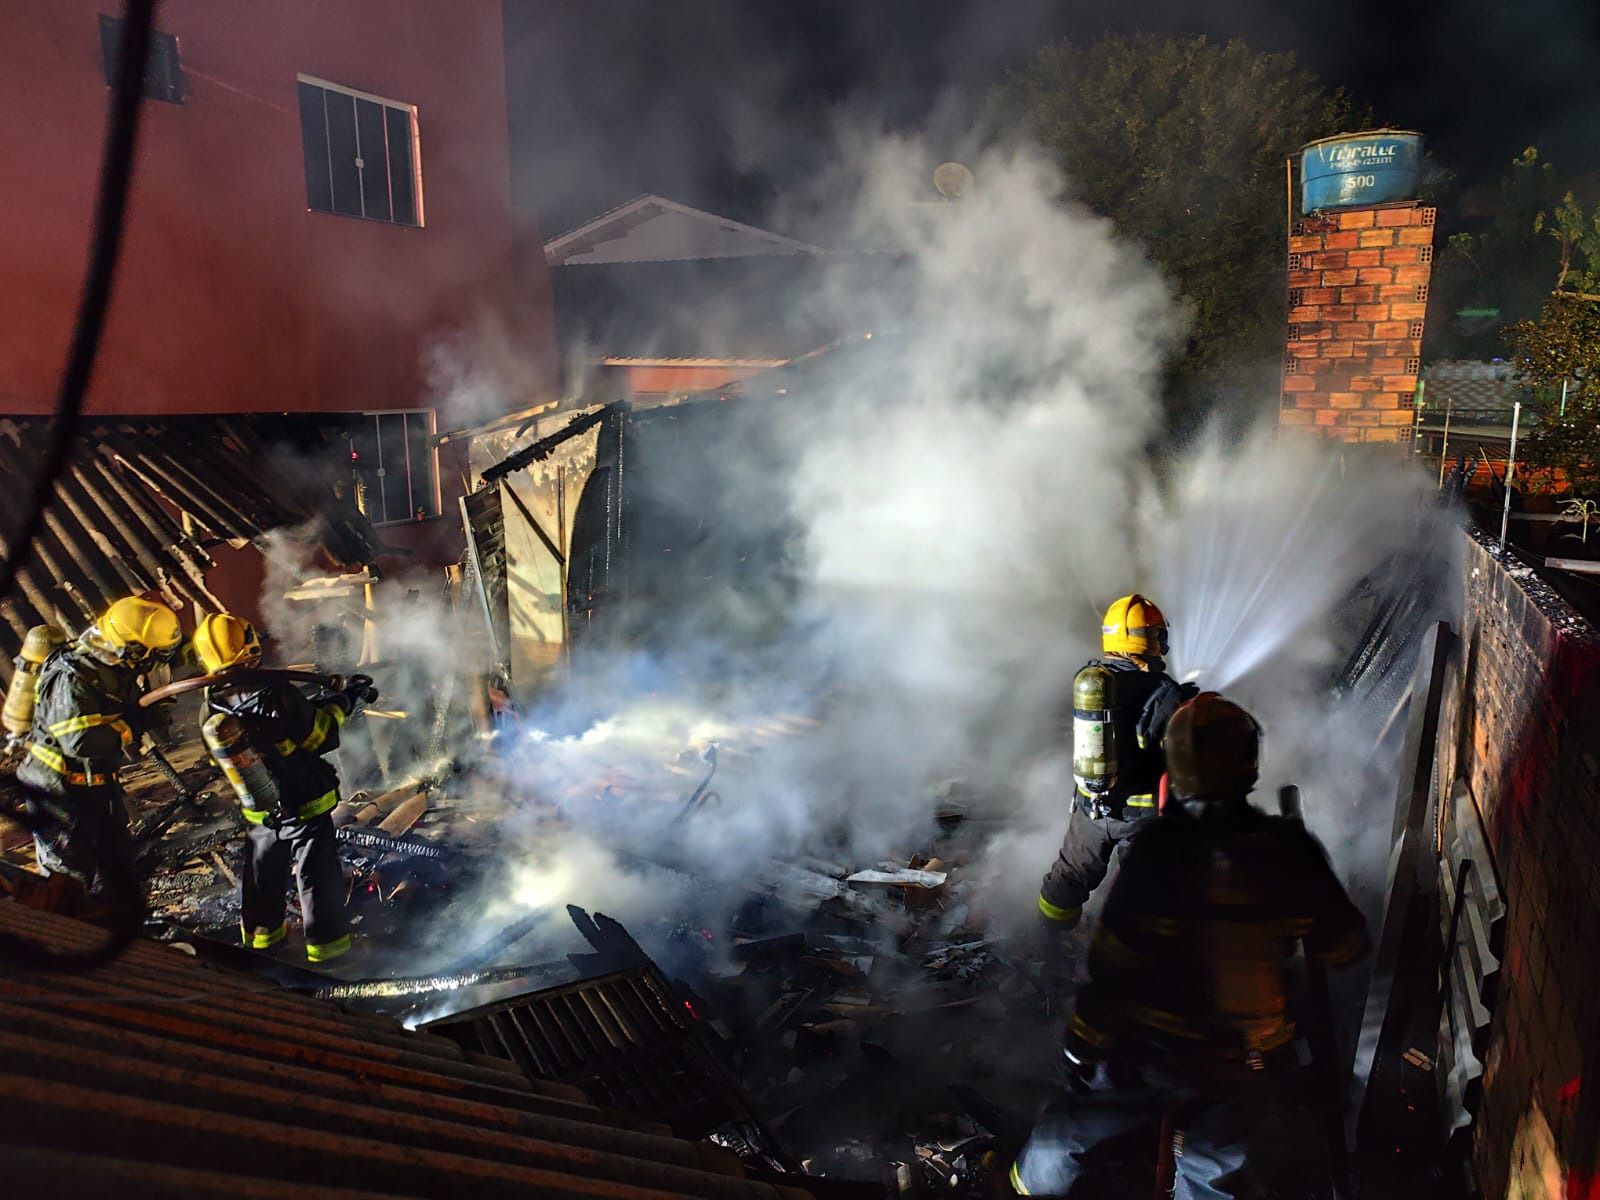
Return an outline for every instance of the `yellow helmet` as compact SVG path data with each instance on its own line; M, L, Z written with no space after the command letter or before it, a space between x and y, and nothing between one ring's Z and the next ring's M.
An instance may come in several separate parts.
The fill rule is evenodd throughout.
M1168 627L1162 611L1151 601L1136 592L1116 600L1107 610L1102 623L1102 647L1104 652L1162 658L1168 651Z
M214 612L202 618L197 627L193 639L196 654L207 675L260 658L261 642L251 624L231 614Z
M1260 728L1254 719L1240 707L1215 692L1202 692L1179 707L1170 719L1164 737L1164 752L1171 791L1179 797L1217 799L1249 793L1257 780L1260 746Z
M182 638L179 619L176 613L164 604L135 596L118 600L109 606L96 625L99 643L120 661L134 663L169 657L179 649Z

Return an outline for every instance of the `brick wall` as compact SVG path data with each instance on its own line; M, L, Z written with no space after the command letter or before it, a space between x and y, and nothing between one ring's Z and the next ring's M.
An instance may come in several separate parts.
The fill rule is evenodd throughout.
M1288 276L1289 298L1287 338L1279 426L1305 429L1344 441L1399 441L1409 439L1432 260L1435 210L1412 203L1343 210L1307 216L1293 226L1289 241Z
M1498 977L1474 1131L1473 1172L1485 1197L1600 1198L1600 882L1600 636L1526 568L1502 564L1483 535L1474 535L1466 551L1461 650L1446 688L1439 735L1438 783L1444 795L1459 782L1469 790L1488 837L1494 869L1507 906L1505 952Z

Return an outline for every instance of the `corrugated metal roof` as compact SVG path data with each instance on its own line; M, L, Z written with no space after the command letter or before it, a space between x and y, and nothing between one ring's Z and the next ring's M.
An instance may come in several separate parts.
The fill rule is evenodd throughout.
M289 452L271 455L270 447L300 444L316 424L290 417L232 417L90 420L79 434L67 469L59 479L45 525L19 575L16 591L0 605L0 676L9 681L11 662L27 629L46 621L78 632L114 599L139 592L158 593L177 609L195 601L210 609L222 607L206 587L205 574L213 562L205 547L223 542L242 545L273 529L306 521L334 497L311 469L288 475ZM29 479L49 435L48 420L11 417L0 421L0 472L13 481ZM0 491L0 530L18 528L27 489L17 485ZM370 547L340 545L329 549L337 559L354 566L370 561Z
M286 991L258 977L196 960L172 948L141 940L109 966L82 973L8 969L0 977L0 1138L7 1177L21 1195L320 1197L326 1196L703 1198L809 1200L810 1191L747 1178L736 1157L721 1148L674 1139L664 1128L595 1107L573 1086L528 1081L510 1062L465 1053L452 1041ZM57 950L86 947L103 936L87 924L2 901L0 929L37 938Z

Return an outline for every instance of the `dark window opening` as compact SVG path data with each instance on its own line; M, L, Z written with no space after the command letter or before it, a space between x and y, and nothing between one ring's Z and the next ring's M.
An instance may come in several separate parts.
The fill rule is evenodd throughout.
M152 30L143 84L143 96L147 99L177 104L182 103L184 89L177 36ZM124 30L123 19L102 14L98 16L104 75L108 86L114 88L119 78Z
M351 467L365 515L375 525L439 517L436 450L433 446L433 412L425 410L360 415L349 419L346 434L350 439Z
M415 108L363 95L330 85L300 80L298 87L308 206L311 210L411 226L422 225L416 154Z

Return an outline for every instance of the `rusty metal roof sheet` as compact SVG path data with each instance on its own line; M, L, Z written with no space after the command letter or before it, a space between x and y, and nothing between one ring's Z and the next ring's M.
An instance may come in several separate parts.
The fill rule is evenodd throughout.
M271 454L269 447L289 446L315 432L311 423L287 417L236 416L228 417L87 420L56 488L45 526L29 552L14 592L0 604L0 677L9 680L12 660L28 627L49 621L76 633L120 596L145 592L159 594L177 609L195 601L207 608L223 607L206 587L205 573L213 564L206 547L226 542L244 546L272 529L302 523L319 511L318 477L312 469L292 471L293 451ZM46 419L0 419L0 474L11 480L29 479L49 435ZM0 531L17 529L27 489L17 485L0 491ZM354 566L365 561L360 548L330 547L335 557ZM0 554L15 549L0 543Z
M596 1107L571 1085L529 1081L510 1062L466 1053L453 1041L287 991L253 975L196 960L170 947L140 941L116 962L95 971L66 973L8 968L0 977L0 1144L8 1178L19 1194L220 1197L423 1196L673 1198L809 1200L810 1191L746 1177L736 1156L717 1147L674 1139L664 1127ZM33 937L58 950L92 944L102 935L81 922L0 900L0 929Z

